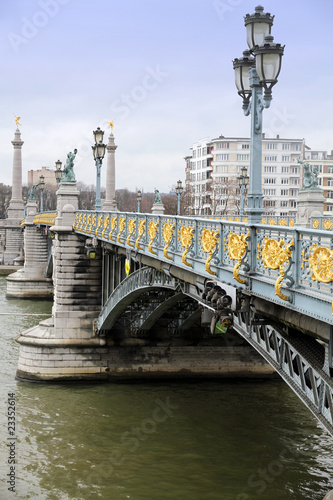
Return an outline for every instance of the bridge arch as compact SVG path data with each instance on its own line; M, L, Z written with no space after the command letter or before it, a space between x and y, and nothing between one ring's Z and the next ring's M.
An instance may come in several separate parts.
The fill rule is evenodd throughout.
M107 300L96 322L96 328L99 333L108 333L120 322L124 328L129 328L134 335L145 335L163 315L169 311L169 321L168 328L171 335L176 335L188 329L200 320L202 307L198 301L202 292L199 287L186 283L159 270L149 267L143 267L127 276L111 294Z

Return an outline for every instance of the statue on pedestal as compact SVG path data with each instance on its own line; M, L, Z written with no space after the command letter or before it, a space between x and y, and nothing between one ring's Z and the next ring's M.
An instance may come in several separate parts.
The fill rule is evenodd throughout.
M162 203L160 195L159 190L155 188L155 197L154 204L160 204Z
M312 171L309 163L306 162L299 159L296 161L302 165L304 169L303 180L303 185L301 189L307 190L318 189L318 168L315 166Z
M63 174L63 176L61 182L74 182L76 181L74 171L73 169L74 165L74 160L77 153L77 149L74 149L74 153L70 152L68 153L66 163L64 167Z
M36 184L34 185L29 189L28 194L28 200L35 200L36 198L36 193L35 195L36 188L37 188L39 184Z

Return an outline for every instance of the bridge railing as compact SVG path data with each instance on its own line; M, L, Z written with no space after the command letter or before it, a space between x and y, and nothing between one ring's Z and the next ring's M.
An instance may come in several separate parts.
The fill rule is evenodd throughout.
M215 279L249 291L253 294L327 322L333 325L332 306L333 284L333 232L296 227L286 221L279 225L272 224L273 219L266 224L259 224L252 226L247 223L216 218L182 217L136 213L114 212L97 212L77 211L73 228L77 232L93 238L125 248L134 252L145 254L164 262L184 268L202 276L211 277Z

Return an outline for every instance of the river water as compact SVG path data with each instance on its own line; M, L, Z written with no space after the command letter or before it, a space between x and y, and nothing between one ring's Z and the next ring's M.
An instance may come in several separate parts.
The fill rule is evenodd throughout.
M23 316L18 314L45 314L51 311L51 302L5 299L6 281L0 276L0 313L11 313L0 317L1 383L0 396L1 406L0 499L83 500L89 499L132 500L289 500L322 500L326 493L333 488L333 440L287 386L281 381L266 381L117 384L95 385L48 385L15 381L18 347L15 338L21 331L38 323L42 316ZM8 394L16 403L15 441L9 439L7 421ZM11 448L15 456L15 492L8 490L9 458Z

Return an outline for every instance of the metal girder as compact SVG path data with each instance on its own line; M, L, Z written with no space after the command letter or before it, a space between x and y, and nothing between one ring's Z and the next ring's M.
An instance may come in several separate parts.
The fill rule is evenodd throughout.
M138 327L141 330L150 330L154 323L169 309L175 304L183 299L186 296L181 292L180 292L173 295L167 299L163 299L150 313L147 317L143 319L141 323Z
M234 329L255 348L278 373L322 424L332 436L333 434L333 380L324 369L325 361L325 347L316 340L303 334L289 334L277 327L258 322L252 310L247 312L240 312L234 315Z

